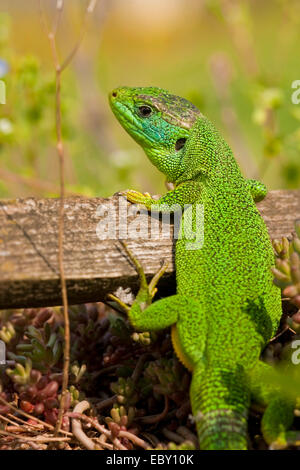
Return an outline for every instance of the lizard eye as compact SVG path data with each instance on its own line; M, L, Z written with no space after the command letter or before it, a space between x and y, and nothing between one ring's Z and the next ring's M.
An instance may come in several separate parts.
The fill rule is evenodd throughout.
M151 107L147 106L145 106L143 105L138 108L139 115L142 117L149 117L151 115L152 111Z
M178 151L183 148L187 139L185 138L180 138L176 141L175 146L175 150Z

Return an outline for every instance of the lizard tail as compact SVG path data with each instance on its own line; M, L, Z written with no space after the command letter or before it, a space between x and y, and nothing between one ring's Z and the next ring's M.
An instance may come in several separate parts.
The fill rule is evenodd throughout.
M250 397L245 377L242 371L233 371L215 368L204 372L194 370L190 393L193 414L196 421L198 436L201 450L247 450L247 416Z

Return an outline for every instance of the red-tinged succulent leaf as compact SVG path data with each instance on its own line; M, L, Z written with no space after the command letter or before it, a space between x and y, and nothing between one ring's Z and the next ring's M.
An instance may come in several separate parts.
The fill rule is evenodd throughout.
M21 400L20 404L20 408L27 413L32 413L35 407L33 404L28 401L24 400Z
M44 402L45 408L47 408L49 410L53 409L58 407L59 405L58 399L51 397L52 398L47 398Z
M44 413L45 407L43 403L37 403L34 408L34 412L36 415L40 415Z
M57 382L55 381L50 381L39 393L38 395L40 399L44 399L48 397L51 397L55 395L59 387Z
M49 377L43 376L38 382L36 385L39 390L41 390L45 388L49 381L48 378Z

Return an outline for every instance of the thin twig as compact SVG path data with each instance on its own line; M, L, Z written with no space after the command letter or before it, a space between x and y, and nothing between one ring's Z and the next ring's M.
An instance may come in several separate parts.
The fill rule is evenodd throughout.
M29 430L33 432L38 431L43 431L45 428L44 423L44 421L42 426L40 423L37 423L33 424L13 414L9 413L6 415L22 425L28 427L28 431ZM32 430L30 429L31 427L32 429ZM2 420L2 415L1 418ZM35 417L34 418L35 420ZM54 427L53 428L54 430Z
M11 408L13 411L18 413L28 418L29 419L34 420L39 423L43 425L45 427L51 430L54 430L54 426L41 420L38 418L27 413L20 409L19 409L1 397L0 398L0 402L5 405ZM72 433L69 432L64 430L60 430L60 432L66 435L72 436ZM29 423L27 423L25 424L34 426L33 425ZM15 419L17 419L16 416Z
M42 0L39 0L41 19L45 27L50 44L53 58L56 75L56 99L55 103L57 150L59 161L60 185L59 227L58 240L58 258L63 306L64 322L64 361L63 372L62 391L59 410L58 417L55 429L55 436L59 433L61 426L66 392L68 384L68 379L70 359L70 331L68 309L68 303L63 258L64 221L64 201L65 195L64 172L64 150L62 138L61 119L61 69L56 45L55 34L52 30L49 32L42 5ZM59 9L58 14L61 14Z
M290 325L285 325L283 329L276 335L272 338L271 338L269 342L270 342L270 343L275 341L276 340L281 336L287 331L289 330L295 334L297 333L293 330L293 329L288 326Z
M36 427L28 425L27 423L21 420L21 424L19 424L8 418L2 415L0 415L0 421L7 423L11 424L10 425L6 425L5 428L6 431L17 432L22 432L26 431L32 433L39 434L40 429Z
M21 184L37 191L45 191L53 193L58 193L58 187L50 182L40 181L37 179L15 174L6 169L2 167L0 170L0 178L8 183ZM66 191L66 195L71 196L77 196L80 194L72 191Z
M69 54L63 62L61 66L61 71L63 71L69 64L72 60L73 58L76 54L81 44L85 34L87 17L91 14L93 13L95 6L96 6L97 0L90 0L90 1L85 11L79 34L79 37L75 45Z
M49 37L52 47L53 58L55 63L56 73L56 122L57 144L57 149L59 160L60 184L60 196L59 219L59 266L63 304L64 324L64 362L63 371L62 392L59 411L55 433L57 434L60 430L64 408L64 404L68 383L68 379L70 360L70 330L68 310L68 305L67 292L64 268L63 257L64 225L64 202L65 194L64 171L64 150L62 138L61 121L61 72L57 54L55 36L50 33Z
M28 418L29 419L33 419L49 429L53 429L55 428L51 425L47 423L40 420L40 419L29 414L20 409L19 409L1 397L0 398L0 402L5 405L9 407L14 411Z
M26 441L42 442L46 442L65 441L70 441L71 439L72 438L66 437L48 437L40 436L34 437L22 436L18 436L12 433L2 430L0 430L0 434L13 437L15 439Z
M52 29L54 36L56 36L59 24L61 19L64 6L64 0L57 0L56 5L56 13L55 18Z
M59 229L58 240L58 257L62 296L65 334L64 339L64 361L63 370L62 391L57 421L55 429L55 436L59 433L61 427L66 393L68 385L70 358L70 332L67 291L64 268L63 255L64 227L64 206L65 192L64 169L64 148L62 136L61 95L61 76L63 71L70 63L77 51L82 41L84 35L87 15L91 14L94 10L97 0L90 0L88 5L85 11L78 40L73 49L61 65L58 54L56 43L56 36L58 25L60 21L64 3L63 0L57 0L56 7L56 18L53 28L49 31L42 4L42 0L39 0L41 19L48 36L50 43L53 59L56 75L56 102L55 107L56 113L56 134L57 144L56 144L59 161L60 185Z

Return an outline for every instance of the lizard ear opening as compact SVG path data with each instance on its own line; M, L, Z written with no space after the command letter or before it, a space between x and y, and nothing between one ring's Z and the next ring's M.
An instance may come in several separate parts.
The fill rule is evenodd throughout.
M187 139L185 138L180 138L176 141L175 146L175 150L177 151L181 150L184 146Z

